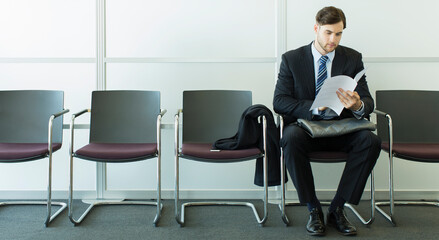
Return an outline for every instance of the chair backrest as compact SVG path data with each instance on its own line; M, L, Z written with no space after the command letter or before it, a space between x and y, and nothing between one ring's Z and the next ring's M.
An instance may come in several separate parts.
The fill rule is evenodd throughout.
M198 91L183 91L183 142L204 143L212 143L219 139L231 137L235 135L237 131L241 115L252 103L252 95L251 91L217 90L202 90Z
M48 131L49 119L51 115L60 112L64 109L64 95L63 91L37 90L15 90L11 91L0 91L0 143L48 143ZM52 134L53 142L58 143L62 143L62 132L63 116L56 118L53 124L53 132Z
M90 142L99 143L157 143L157 117L160 112L160 92L156 91L94 91L92 94L92 101L90 125Z
M387 113L392 117L393 127L393 138L394 142L405 143L439 143L439 127L438 123L439 117L439 91L404 90L381 90L376 92L376 108ZM377 122L377 128L378 134L384 141L388 141L388 133L387 120L382 117L378 117Z

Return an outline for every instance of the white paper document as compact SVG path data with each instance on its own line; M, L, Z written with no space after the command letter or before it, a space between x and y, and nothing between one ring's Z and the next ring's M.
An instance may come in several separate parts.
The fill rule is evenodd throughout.
M348 76L342 75L336 76L326 79L324 83L314 101L310 109L311 110L320 107L327 107L331 109L339 116L344 107L340 101L336 93L340 87L346 91L351 90L349 91L354 91L358 81L365 73L366 69L364 69L357 74L354 79Z

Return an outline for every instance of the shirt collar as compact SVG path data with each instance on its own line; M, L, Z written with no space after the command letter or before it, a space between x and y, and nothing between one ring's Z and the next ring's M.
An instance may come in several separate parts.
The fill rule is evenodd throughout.
M316 62L318 67L319 62L318 64L318 62L322 55L322 54L319 53L315 47L314 42L314 40L311 45L311 49L315 64ZM328 61L332 62L335 56L335 50L327 54L325 55L328 56Z

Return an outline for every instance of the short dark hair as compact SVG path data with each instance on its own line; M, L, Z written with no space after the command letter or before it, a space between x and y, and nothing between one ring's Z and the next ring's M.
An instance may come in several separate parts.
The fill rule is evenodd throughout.
M321 9L316 15L316 21L320 26L322 25L331 24L335 24L341 21L343 22L343 29L347 28L346 27L346 18L342 10L338 8L331 6Z

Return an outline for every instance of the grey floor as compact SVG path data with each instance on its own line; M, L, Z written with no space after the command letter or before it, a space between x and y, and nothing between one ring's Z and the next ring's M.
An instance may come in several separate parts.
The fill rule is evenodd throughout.
M165 200L161 219L157 228L152 225L156 207L148 206L101 206L94 208L79 226L74 227L70 222L65 211L54 220L48 228L44 228L45 207L39 206L6 206L0 207L0 239L157 239L313 239L320 238L307 235L304 227L309 216L305 206L288 207L287 213L292 223L289 227L285 226L280 217L280 212L277 205L269 204L269 217L264 227L259 227L249 207L194 207L186 209L186 227L181 227L175 222L173 200ZM406 206L397 206L396 217L399 225L395 228L377 213L375 222L369 227L362 226L359 220L354 217L352 213L347 210L350 220L357 226L358 232L357 239L438 239L439 229L439 209L434 207ZM352 238L339 235L335 230L330 228L327 232L325 239L341 239ZM368 215L368 202L362 202L358 207L360 213ZM77 201L75 211L77 215L86 206ZM254 201L259 211L263 210L261 201Z

